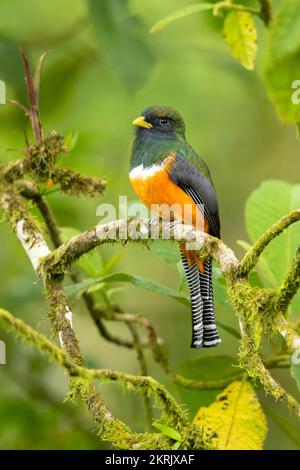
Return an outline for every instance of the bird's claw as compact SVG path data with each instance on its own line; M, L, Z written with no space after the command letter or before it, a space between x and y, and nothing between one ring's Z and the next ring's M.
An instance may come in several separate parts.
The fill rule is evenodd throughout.
M182 224L181 220L172 220L174 221L170 221L168 224L168 225L171 229L173 228L177 225L182 225Z
M154 216L150 218L149 223L150 225L159 223L162 219L158 216Z

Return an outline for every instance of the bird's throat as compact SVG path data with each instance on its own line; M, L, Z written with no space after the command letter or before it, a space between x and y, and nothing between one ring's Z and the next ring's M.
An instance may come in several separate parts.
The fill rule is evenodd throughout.
M143 168L147 168L151 167L156 164L160 164L167 156L178 148L179 141L174 135L170 138L155 138L151 133L146 131L138 134L135 139L133 144L130 165L131 170L143 164Z

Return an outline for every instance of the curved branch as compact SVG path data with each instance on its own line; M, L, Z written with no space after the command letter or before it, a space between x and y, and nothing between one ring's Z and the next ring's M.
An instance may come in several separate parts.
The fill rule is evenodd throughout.
M57 248L63 244L63 241L61 237L59 227L55 219L55 217L50 206L34 185L30 182L25 181L22 185L21 195L27 199L33 200L40 212L44 220L54 247ZM102 337L108 341L127 348L133 348L133 342L113 335L109 332L103 322L95 303L93 296L87 292L83 292L82 297L89 312L96 326ZM76 266L73 266L69 274L74 283L78 283L82 281L82 278L79 271Z
M193 248L191 249L198 251L200 257L204 257L210 254L214 255L221 268L223 274L229 274L238 267L238 261L233 251L220 240L206 233L195 230L192 226L180 224L173 225L166 221L163 221L144 218L132 218L130 219L120 219L103 225L99 225L72 238L50 254L41 262L41 268L54 275L61 275L79 258L86 253L99 246L106 243L117 243L124 244L125 240L132 243L148 245L159 239L166 239L180 243L189 243Z
M89 369L80 365L73 361L65 351L57 346L45 336L32 328L22 320L13 316L6 310L0 308L0 320L9 327L19 336L27 342L34 345L40 350L47 355L49 359L54 361L66 368L70 376L90 381L96 379L105 382L115 382L122 383L130 388L140 392L147 397L151 391L156 401L173 426L179 430L184 426L189 426L188 420L176 402L166 389L152 377L146 376L136 376L108 369ZM122 425L127 434L129 429L118 420L118 426ZM110 414L111 426L117 424L112 422L114 419Z
M238 313L242 332L241 345L241 353L243 366L251 377L259 379L267 391L276 398L282 400L300 416L300 405L275 381L266 368L258 351L245 309L250 305L251 296L260 293L249 286L245 278L241 275L239 263L232 250L221 241L205 233L196 231L193 227L180 224L170 224L164 221L156 221L145 219L121 220L98 226L73 238L44 257L41 251L45 250L45 243L39 229L24 207L19 195L10 188L6 188L1 199L8 218L31 260L35 259L34 266L43 276L52 308L52 321L55 326L55 330L61 332L61 343L67 347L68 354L77 367L84 368L76 338L72 329L69 308L61 284L65 271L71 267L74 261L87 252L99 245L110 242L124 243L124 231L126 235L126 241L148 244L154 239L163 238L168 233L168 238L180 243L192 244L192 249L198 251L200 258L212 254L219 263L227 281L229 289L229 296ZM115 380L133 385L142 391L147 389L158 395L160 404L165 411L169 421L174 425L176 420L185 428L185 418L175 401L165 393L163 387L150 377L134 377L118 372L106 370L82 372L80 378L93 378ZM80 383L79 390L95 418L102 416L101 431L104 436L108 435L112 420L116 420L106 408L101 398L94 389L87 389ZM300 211L294 211L273 226L256 242L252 259L259 255L267 244L287 226L299 219ZM164 359L162 355L157 362L162 361L165 371L174 382L186 386L189 380L171 372L167 362L163 362ZM190 381L188 386L196 389L224 386L224 382L209 384ZM245 295L249 296L246 302L241 300L238 295L245 284ZM265 299L271 295L269 300L273 302L274 294L272 290L272 294L265 293ZM252 302L255 310L256 300L254 296ZM260 314L258 305L256 315ZM160 353L156 346L155 353ZM22 226L20 231L20 221Z
M7 218L25 250L36 271L41 256L50 251L36 222L28 213L28 209L24 204L20 196L16 190L10 186L1 187L0 201ZM54 312L53 318L52 318L56 331L59 335L62 346L66 347L71 359L76 365L81 366L84 364L76 337L72 327L72 313L67 303L61 286L56 282L52 282L51 288L49 285L49 276L45 280L48 293ZM79 384L78 389L92 415L98 424L103 435L107 435L111 431L111 427L114 423L118 427L122 427L123 431L127 433L127 427L116 419L107 408L100 395L92 385L87 389L84 384ZM11 325L20 326L20 323L11 321Z
M249 250L241 261L238 273L239 276L243 277L247 276L249 272L253 269L257 262L261 254L271 241L281 233L288 227L292 224L300 220L300 208L292 211L288 214L283 217L265 231Z
M245 368L249 376L260 381L266 392L272 394L276 400L280 400L296 413L296 414L300 419L300 405L272 376L265 366L258 351L251 333L249 326L246 321L240 318L241 334L241 345L240 356L242 364Z
M119 314L115 313L111 316L111 320L121 321L130 323L132 322L137 323L144 327L148 334L148 340L150 348L151 348L154 360L159 364L169 379L176 385L195 390L218 390L224 388L234 380L236 380L244 374L239 371L223 379L211 381L205 380L198 380L190 379L172 371L167 357L164 353L159 342L154 328L149 321L149 320L142 316L125 313Z
M68 305L59 277L52 277L46 270L43 275L46 291L50 304L50 317L55 330L59 335L60 340L63 350L59 348L23 322L14 318L7 312L1 310L2 318L16 330L48 354L53 353L53 358L61 362L68 370L71 378L70 383L70 389L73 394L79 392L98 425L102 437L109 440L119 448L128 448L146 446L145 440L151 441L152 448L168 448L169 440L162 436L158 439L157 435L138 435L138 440L126 425L112 415L106 406L99 393L93 385L81 380L95 378L101 380L118 381L132 387L146 395L151 391L162 410L165 420L177 429L183 432L190 425L184 413L174 399L164 387L151 377L135 376L107 369L99 370L89 370L85 368L78 342L72 327L72 313ZM8 220L16 233L35 269L39 266L40 256L49 249L38 226L35 221L30 215L19 194L10 186L5 186L0 195L0 199ZM197 442L201 441L200 431L194 435ZM154 447L153 441L157 442Z

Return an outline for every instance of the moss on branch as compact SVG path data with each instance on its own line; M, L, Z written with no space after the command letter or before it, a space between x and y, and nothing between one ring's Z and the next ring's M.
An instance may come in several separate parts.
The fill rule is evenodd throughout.
M108 243L115 243L124 244L124 241L149 246L154 240L163 239L167 233L167 239L179 243L192 243L195 250L199 252L199 256L204 259L209 254L215 256L224 274L229 275L238 266L238 261L231 249L227 247L222 241L206 233L197 231L191 226L178 224L173 226L164 221L154 221L150 219L139 219L132 218L117 220L103 225L99 225L78 235L73 237L68 241L52 252L48 257L44 259L41 268L54 275L62 275L69 269L71 265L83 255L94 249L98 246Z
M261 236L254 244L250 250L246 253L240 264L238 274L244 278L254 267L257 263L260 256L263 251L274 238L276 237L292 224L300 220L300 208L292 211L288 214L283 217L278 221L266 230Z
M44 140L42 144L29 145L26 149L25 154L23 158L6 164L0 165L0 175L2 179L9 183L13 183L24 178L25 176L29 176L37 183L45 183L58 184L63 192L67 194L74 195L85 194L83 195L92 196L103 193L106 186L106 181L101 178L97 178L89 176L83 176L79 173L67 168L62 167L57 165L57 161L60 156L68 154L68 149L65 145L64 141L64 137L54 131L52 131Z
M296 294L300 286L300 246L296 253L295 259L293 261L292 265L289 270L282 282L278 293L277 304L277 309L284 314L287 310L293 298Z
M47 355L50 360L56 362L67 370L70 377L79 379L75 381L85 398L92 413L98 421L100 417L99 408L103 407L103 402L99 401L99 396L91 385L92 379L97 379L103 383L112 382L122 384L129 390L138 392L147 397L152 394L157 404L162 411L165 422L179 431L185 440L191 442L191 431L198 445L203 448L210 445L203 440L199 430L195 431L194 427L190 425L184 412L165 388L152 377L131 375L108 369L88 369L83 366L79 365L70 358L69 354L55 344L46 337L22 321L0 307L0 320L4 325L27 343L34 346ZM103 412L105 420L101 421L101 437L110 441L120 448L160 448L165 449L170 448L171 444L170 440L161 435L147 433L143 434L133 434L125 424L115 418L104 407ZM151 447L147 446L151 443Z

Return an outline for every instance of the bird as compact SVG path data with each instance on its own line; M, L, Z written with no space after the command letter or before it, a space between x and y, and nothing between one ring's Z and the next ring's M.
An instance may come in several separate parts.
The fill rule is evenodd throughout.
M135 136L132 147L130 162L129 179L134 190L143 204L150 208L156 207L155 211L162 219L170 217L176 223L185 222L184 209L189 208L188 216L195 228L200 229L215 237L220 238L220 222L217 195L207 165L198 155L188 143L185 136L185 123L179 112L168 106L159 105L147 107L132 123L135 127ZM221 341L216 326L212 276L212 260L211 255L201 261L195 251L187 250L185 244L180 243L180 250L182 262L190 293L192 320L192 335L191 348L208 348L217 346Z

